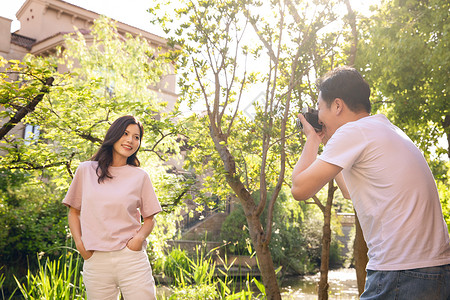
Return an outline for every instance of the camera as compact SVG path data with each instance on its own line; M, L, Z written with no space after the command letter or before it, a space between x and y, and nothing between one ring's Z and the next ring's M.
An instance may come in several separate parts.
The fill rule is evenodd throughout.
M302 113L305 118L312 126L316 131L316 132L320 132L322 130L322 126L323 125L319 124L318 117L318 110L313 109L309 107L305 107L302 109ZM301 130L303 127L301 121L297 118L296 123L297 121L297 125Z

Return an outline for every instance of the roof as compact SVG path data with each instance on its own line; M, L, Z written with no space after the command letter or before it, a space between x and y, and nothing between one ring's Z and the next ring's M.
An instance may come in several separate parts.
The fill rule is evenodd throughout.
M11 43L25 48L30 51L33 45L36 41L36 39L31 38L15 33L11 33Z

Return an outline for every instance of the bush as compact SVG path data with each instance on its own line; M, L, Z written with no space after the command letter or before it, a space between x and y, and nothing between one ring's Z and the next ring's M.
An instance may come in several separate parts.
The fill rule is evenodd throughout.
M60 203L64 195L62 191L58 191L52 184L43 182L39 180L33 180L25 174L9 171L1 171L0 176L0 229L0 266L5 275L4 288L7 294L13 292L15 284L11 274L16 274L19 278L25 275L29 267L33 271L39 266L36 257L36 252L51 258L57 258L62 254L61 250L66 245L67 231L67 208Z
M235 209L228 215L222 225L221 230L220 236L221 240L228 242L226 249L229 253L239 255L249 255L247 248L247 242L250 238L247 226L247 221L243 209L241 205L236 205Z
M303 202L296 201L282 192L279 197L275 205L274 212L272 239L270 245L271 252L274 263L279 266L283 266L283 272L293 273L301 275L317 271L321 260L321 247L323 216L315 205L308 205ZM221 238L229 243L227 246L228 253L237 255L248 254L247 248L247 244L250 239L246 225L247 223L243 209L241 205L237 205L235 209L226 219L222 226ZM333 235L330 250L330 265L336 265L341 264L341 259L339 255L340 244ZM264 213L260 220L265 220Z
M202 285L189 286L177 289L174 290L172 295L170 296L169 300L211 300L218 299L218 293L215 286L202 284Z
M276 203L274 211L274 221L272 237L270 245L271 252L274 263L283 267L283 271L299 274L303 274L312 272L316 270L320 263L321 219L317 219L310 213L311 207L287 197L284 193L281 193ZM250 239L246 225L247 223L243 209L241 205L237 205L235 209L226 219L222 226L221 238L229 243L227 246L228 253L238 255L249 254L247 248L247 244ZM260 218L265 221L265 214ZM311 219L304 216L312 216Z

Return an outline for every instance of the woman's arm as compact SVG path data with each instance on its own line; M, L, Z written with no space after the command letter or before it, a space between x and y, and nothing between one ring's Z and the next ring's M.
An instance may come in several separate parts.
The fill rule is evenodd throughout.
M71 206L69 210L68 219L69 227L77 249L79 251L81 256L86 260L90 258L93 254L93 251L87 251L85 248L81 238L81 231L80 214L80 210L78 210L72 207Z
M145 239L149 236L152 231L154 227L155 221L154 222L154 217L152 214L152 216L145 218L143 224L140 229L134 237L128 241L127 246L130 250L139 251L142 249L142 245Z

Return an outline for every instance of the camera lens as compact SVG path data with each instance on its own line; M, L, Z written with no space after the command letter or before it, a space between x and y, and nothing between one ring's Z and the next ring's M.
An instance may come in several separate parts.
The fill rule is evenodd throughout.
M318 111L314 109L308 108L304 107L306 108L303 108L302 113L306 120L312 125L314 129L318 132L322 130L322 126L319 122L318 117ZM301 122L300 119L297 118L296 123L298 128L302 129L303 127Z

